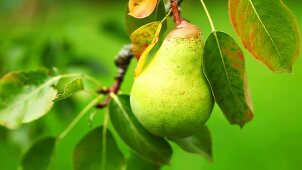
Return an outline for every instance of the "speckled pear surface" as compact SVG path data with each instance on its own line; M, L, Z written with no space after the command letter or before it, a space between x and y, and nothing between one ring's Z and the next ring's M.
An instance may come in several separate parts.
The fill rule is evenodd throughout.
M199 129L208 119L212 111L214 102L208 83L203 74L202 67L202 60L203 48L202 35L199 29L195 26L183 20L180 25L169 33L165 39L157 52L150 62L135 80L131 91L130 100L132 109L137 118L146 129L155 135L173 138L179 138L189 136Z

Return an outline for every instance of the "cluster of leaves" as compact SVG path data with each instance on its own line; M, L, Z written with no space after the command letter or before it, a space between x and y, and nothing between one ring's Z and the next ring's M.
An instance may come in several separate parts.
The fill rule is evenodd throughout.
M108 108L109 112L104 114L104 120L103 125L97 127L87 133L78 143L74 149L73 158L73 169L146 169L159 169L163 164L168 164L172 154L171 146L167 140L153 135L143 128L132 113L129 101L129 94L116 94L110 93L111 100ZM299 52L299 42L297 25L293 15L282 1L270 0L265 1L259 0L229 0L229 14L234 27L245 48L256 58L262 62L275 72L290 72ZM83 82L87 80L102 88L102 83L87 75L73 74L59 75L56 71L43 69L33 71L8 73L0 79L0 125L10 129L15 129L26 123L30 123L44 116L52 107L54 102L58 102L67 98L80 91L86 90ZM249 93L248 84L245 71L245 64L243 52L233 38L227 34L216 30L203 0L200 1L209 19L213 31L206 40L203 59L203 69L212 89L216 101L230 123L242 126L253 118L253 108ZM171 11L165 11L164 0L130 0L126 18L128 33L133 44L133 53L138 61L135 73L138 77L153 48L160 42L159 40L166 27L166 19ZM64 131L57 136L44 138L36 142L24 155L20 164L21 169L48 169L54 156L57 143L64 138L87 112L94 108L96 104L100 103L104 96L97 93L93 100L84 108ZM187 138L172 140L184 150L191 153L195 153L205 156L208 160L212 160L211 139L209 129L205 126L195 134ZM110 119L114 129L131 151L131 155L127 160L118 147L108 125ZM70 82L66 83L63 92L59 93L58 87L61 80L71 78Z
M89 132L83 138L76 146L74 150L73 161L74 169L98 169L102 166L102 169L124 169L126 166L131 169L135 168L146 167L151 169L158 168L163 164L167 164L171 158L172 150L168 142L163 138L154 136L144 129L137 120L131 110L130 106L129 95L123 94L118 95L110 94L112 99L109 105L109 114L105 113L104 122L102 126L97 127ZM40 70L25 72L12 72L4 76L0 81L1 101L1 113L0 121L1 125L11 129L17 128L24 123L29 123L45 115L52 106L54 102L58 102L65 99L78 92L84 90L84 84L82 79L87 79L92 81L96 81L89 77L76 74L62 75L56 75L55 71L50 71L46 69L38 69ZM103 96L97 96L82 110L71 124L60 134L56 137L46 137L36 142L26 153L21 160L20 167L24 169L46 169L51 165L51 161L55 153L56 143L65 137L77 122L103 98ZM210 158L210 141L206 143L198 143L205 140L198 140L204 138L209 139L209 134L206 128L198 136L175 141L186 150L203 154ZM114 128L124 142L130 147L133 153L127 161L123 154L119 149L108 127L108 123L109 115ZM64 93L58 94L56 87L60 80L65 78L73 78L73 80L65 84ZM189 142L196 140L195 146Z

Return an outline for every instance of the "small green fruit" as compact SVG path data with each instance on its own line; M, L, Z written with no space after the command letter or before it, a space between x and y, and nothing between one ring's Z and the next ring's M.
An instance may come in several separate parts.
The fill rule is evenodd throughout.
M202 67L202 60L203 48L202 35L199 29L195 26L183 20L182 23L168 34L163 43L148 65L144 68L139 76L135 80L132 89L130 98L132 110L142 125L149 131L155 135L173 138L179 138L189 136L199 129L208 119L212 111L214 102L208 83L203 74Z

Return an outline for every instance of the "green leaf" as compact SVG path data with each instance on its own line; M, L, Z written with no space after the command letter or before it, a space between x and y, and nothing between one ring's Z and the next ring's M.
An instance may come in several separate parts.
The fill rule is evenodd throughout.
M207 160L212 161L212 142L210 133L209 129L205 126L203 126L198 132L191 136L185 138L175 139L171 139L176 143L185 151L192 153L196 153L201 155L205 157Z
M227 34L222 32L213 32L206 41L205 46L203 60L203 65L206 76L209 82L213 92L216 101L227 118L231 124L239 124L242 128L246 122L250 121L253 117L253 112L252 103L250 97L247 79L245 71L245 65L244 56L240 48L233 38Z
M254 57L262 62L269 67L272 71L279 72L292 72L292 66L296 60L299 54L300 48L299 36L297 22L295 17L289 9L285 5L282 0L229 0L229 12L232 24L244 45Z
M142 126L135 117L131 110L130 103L130 99L129 95L121 95L117 96L113 94L112 99L109 105L109 111L112 123L117 132L124 142L135 152L141 156L145 159L153 162L160 165L169 163L172 154L172 150L168 142L164 138L155 136L150 133L142 127Z
M75 79L65 85L64 92L61 94L57 95L57 96L53 101L55 102L60 101L65 99L82 90L84 90L84 84L82 79L78 78L79 79Z
M159 170L160 168L160 166L153 163L144 159L143 159L139 156L134 153L133 152L130 156L130 157L127 161L127 170Z
M119 149L112 135L107 128L106 133L103 133L104 129L102 126L94 129L84 136L81 140L76 146L73 155L73 164L74 170L120 170L125 169L126 161L122 153Z
M165 8L164 4L162 0L160 0L158 3L158 4L154 11L148 17L141 19L134 18L133 16L129 15L128 16L129 10L129 9L127 10L126 17L126 21L127 31L128 35L131 35L133 31L134 31L138 28L144 25L154 21L161 21L165 16ZM166 23L165 21L163 28L165 29L166 27Z
M21 72L10 72L0 79L0 124L8 128L13 129L18 127L24 123L28 123L37 119L43 116L50 110L53 105L53 100L57 94L57 90L53 88L53 85L57 83L57 79L50 79L49 71L45 69L40 69L35 71Z
M26 152L21 161L20 168L20 169L25 170L46 170L48 169L52 159L55 148L56 140L56 138L52 137L47 137L37 142Z

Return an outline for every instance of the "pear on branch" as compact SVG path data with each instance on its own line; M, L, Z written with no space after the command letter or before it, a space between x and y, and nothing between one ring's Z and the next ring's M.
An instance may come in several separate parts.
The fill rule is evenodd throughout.
M202 32L194 25L182 20L180 24L166 36L160 48L155 54L150 62L142 71L139 76L135 79L131 93L131 106L134 113L141 124L149 131L155 135L173 138L180 138L190 136L203 126L208 119L213 109L214 101L209 85L203 73L202 66L202 57L204 45L202 39Z

